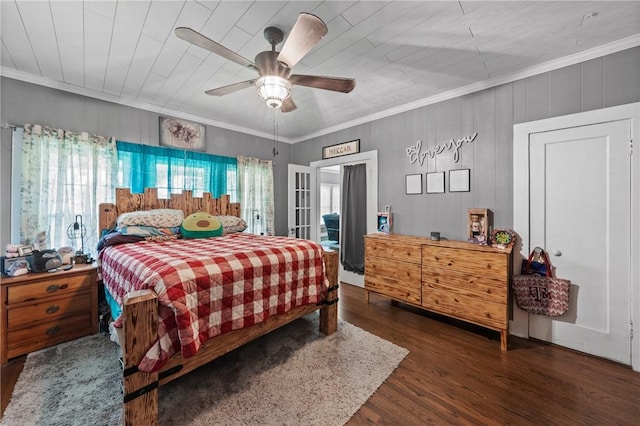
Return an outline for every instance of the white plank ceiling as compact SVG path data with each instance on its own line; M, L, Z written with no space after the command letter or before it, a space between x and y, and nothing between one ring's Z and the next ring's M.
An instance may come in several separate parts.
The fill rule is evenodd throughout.
M1 1L1 75L102 99L266 137L273 137L275 114L280 140L293 142L467 92L549 69L550 64L563 64L599 49L620 49L640 45L640 1L505 1L192 1ZM330 32L293 68L294 73L356 78L356 87L349 95L294 85L293 96L299 109L286 114L266 108L251 87L223 97L206 96L205 90L256 77L253 72L175 37L174 28L188 26L249 59L270 46L263 36L264 27L277 26L287 35L300 12L312 12L327 23Z

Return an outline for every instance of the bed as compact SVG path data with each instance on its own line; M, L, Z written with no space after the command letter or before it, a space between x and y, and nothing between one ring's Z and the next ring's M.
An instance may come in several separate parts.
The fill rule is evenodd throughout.
M328 336L337 330L337 252L323 251L319 243L283 237L255 236L239 233L204 239L135 243L109 247L100 253L101 274L106 291L115 294L121 293L122 316L118 318L118 333L122 352L123 374L123 423L129 425L152 425L158 422L158 387L199 367L273 330L314 311L320 310L320 331ZM148 188L141 194L132 194L127 188L117 188L115 203L100 204L99 230L112 229L118 217L123 213L161 209L179 209L185 217L197 212L240 217L239 203L231 203L226 195L216 199L206 192L201 198L193 197L190 191L171 195L171 199L158 199L156 188ZM241 320L217 317L220 322L210 326L205 325L202 319L189 318L195 311L200 316L216 316L200 306L213 305L219 292L215 283L244 288L245 293L230 297L241 300L235 310L257 305L259 312L239 315ZM202 281L213 283L209 293L197 292L174 299L173 277L201 288ZM257 301L262 290L253 288L252 283L266 283L287 290L293 296L271 295L271 301ZM237 263L248 265L249 269L231 272L228 265ZM175 266L183 257L191 262L187 271ZM273 268L280 268L264 279L257 274L258 269L266 274ZM165 260L172 273L155 273L166 268L160 260ZM184 249L182 256L171 256L166 253ZM304 288L291 283L292 278L306 283ZM109 269L118 269L121 275L115 274ZM215 271L223 273L218 279Z

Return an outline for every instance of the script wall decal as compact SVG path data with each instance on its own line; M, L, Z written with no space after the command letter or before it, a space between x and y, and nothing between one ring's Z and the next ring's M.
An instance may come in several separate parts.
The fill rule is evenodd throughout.
M454 149L453 161L457 163L459 160L459 153L461 146L465 143L469 143L473 142L477 135L477 132L472 135L457 140L451 139L449 141L422 152L422 141L418 140L415 145L410 146L406 148L406 153L411 164L417 163L422 166L427 156L431 159L447 150Z

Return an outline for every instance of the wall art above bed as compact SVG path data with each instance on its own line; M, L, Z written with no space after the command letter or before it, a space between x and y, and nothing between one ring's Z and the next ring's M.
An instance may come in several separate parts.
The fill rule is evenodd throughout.
M206 147L205 126L201 124L185 120L168 117L160 117L160 129L159 133L160 139L160 145L175 148L202 151L206 151Z

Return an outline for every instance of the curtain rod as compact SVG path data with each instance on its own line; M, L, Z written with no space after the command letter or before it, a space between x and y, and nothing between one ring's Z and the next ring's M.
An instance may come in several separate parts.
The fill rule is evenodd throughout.
M22 125L18 125L6 123L0 123L0 128L10 128L14 129L19 128L23 128L23 126Z

